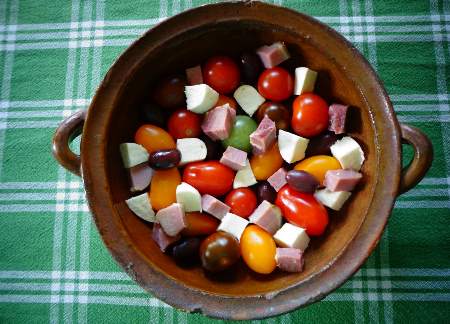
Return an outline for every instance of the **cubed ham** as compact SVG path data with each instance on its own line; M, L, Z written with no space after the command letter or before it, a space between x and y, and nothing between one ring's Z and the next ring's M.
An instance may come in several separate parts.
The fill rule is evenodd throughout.
M180 239L180 235L174 236L168 236L163 230L159 223L154 223L152 231L152 238L156 243L158 245L162 252L165 252L168 246L177 241Z
M261 154L265 152L270 148L275 141L276 137L276 126L275 122L265 115L258 127L250 136L250 142L253 148L253 154Z
M279 168L275 173L270 176L267 180L272 187L278 192L287 182L286 179L286 175L287 173L285 169L283 168Z
M132 192L141 191L147 188L151 181L154 172L152 168L146 163L142 163L132 167L128 169L129 171L129 175L131 186L130 191Z
M329 125L328 129L336 134L341 134L345 133L345 127L346 119L348 108L348 106L339 104L332 104L329 108Z
M223 140L229 137L232 128L236 117L236 111L227 104L217 107L209 111L206 115L202 123L201 127L204 133L213 140Z
M156 219L160 224L165 233L170 236L175 236L179 234L187 225L183 208L181 204L177 203L174 203L169 206L158 211L156 215Z
M290 248L277 248L275 258L277 265L281 270L288 272L302 272L304 263L303 253L300 249Z
M331 191L352 191L362 177L362 174L353 170L346 170L340 169L342 170L328 170L325 175L324 185Z
M249 217L249 221L257 225L273 235L281 226L282 217L281 216L281 212L279 208L265 200L261 202L261 203Z
M220 158L220 163L224 164L232 169L237 171L242 169L246 166L247 154L246 152L235 148L229 145L223 154L221 160Z
M277 42L269 46L265 45L258 49L256 52L260 58L265 68L271 68L280 64L286 60L290 57L290 55L286 48L284 44L280 42Z
M201 66L199 65L186 69L186 75L189 85L194 85L203 84L203 79Z
M220 220L229 212L230 208L229 206L225 204L221 201L214 197L208 194L206 194L202 196L202 210L207 213L215 217Z

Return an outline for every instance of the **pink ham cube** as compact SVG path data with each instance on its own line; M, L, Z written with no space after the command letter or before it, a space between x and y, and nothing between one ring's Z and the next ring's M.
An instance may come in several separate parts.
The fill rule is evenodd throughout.
M132 192L141 191L147 188L151 181L154 172L152 168L146 163L142 163L128 169L131 186L130 191Z
M339 104L332 104L329 108L329 125L328 130L332 131L336 134L341 134L345 133L346 115L347 117L348 106Z
M281 270L288 272L302 272L304 263L303 253L300 249L290 248L277 248L275 257L277 265Z
M156 215L156 219L160 224L165 233L170 236L175 236L179 234L187 225L183 208L181 204L177 203L174 203L169 206L158 211Z
M289 59L290 55L286 48L284 44L280 42L277 42L269 46L263 46L256 51L262 62L265 68L271 68L280 64L286 60Z
M352 191L362 177L362 174L353 170L348 170L341 169L337 170L328 170L325 175L324 184L326 188L333 192L340 191Z
M165 252L168 246L177 241L181 238L179 235L175 236L169 236L166 234L158 223L154 223L152 231L152 238L156 243L158 245L162 252Z
M273 235L281 226L282 217L281 216L281 212L279 208L265 200L261 202L261 203L249 217L249 221L257 225L269 233Z
M267 151L272 145L275 141L276 137L276 126L275 122L265 115L258 127L250 136L250 142L253 148L253 154L261 154Z
M275 173L270 176L267 180L272 187L278 192L287 182L286 177L287 172L286 171L284 168L279 168Z
M236 117L236 111L227 104L217 107L209 111L206 115L202 123L201 127L204 133L213 140L223 140L229 137L232 128Z
M226 150L223 154L221 160L220 158L220 163L221 163L227 166L236 171L243 169L246 165L247 156L247 152L237 149L231 146L228 146Z
M208 194L206 194L202 196L202 210L207 213L215 217L220 220L229 212L230 208L229 206L225 204L221 201L214 197Z
M199 65L197 65L197 66L186 69L186 75L189 85L194 85L203 84L203 79L201 66Z

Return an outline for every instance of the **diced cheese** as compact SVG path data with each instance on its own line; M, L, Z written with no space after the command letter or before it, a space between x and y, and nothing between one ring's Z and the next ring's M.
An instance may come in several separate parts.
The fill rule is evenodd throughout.
M296 95L300 95L307 92L313 92L317 76L317 72L305 67L299 67L295 69L295 81L294 94Z
M265 102L265 98L261 96L255 88L249 85L243 85L236 89L234 93L234 97L238 103L246 113L251 117L261 104Z
M185 212L202 211L201 204L201 196L197 189L190 185L184 182L183 182L177 186L176 191L176 202L182 204Z
M335 142L330 148L333 155L340 163L343 169L352 169L356 171L359 171L365 159L364 154L359 144L351 137L347 136Z
M307 248L309 243L310 239L306 232L303 228L293 225L289 223L285 223L274 235L274 239L277 244L282 247L286 247L299 249L303 251Z
M187 109L195 113L202 114L213 108L218 100L219 95L216 91L206 84L198 84L200 85L185 86L185 94L187 99L186 101L187 105Z
M239 241L240 239L242 234L246 227L249 223L248 220L245 219L241 217L231 213L227 213L222 220L217 230L226 232L232 235L238 239Z
M350 192L342 191L338 191L334 192L329 190L325 188L325 189L320 190L316 191L314 195L316 199L322 203L324 205L332 209L337 211L340 210L343 205L346 201L351 195L351 193Z
M149 222L154 222L156 221L155 216L155 214L152 208L150 197L149 198L148 193L145 193L138 196L133 197L125 201L128 206L136 215L145 220Z
M207 149L205 143L201 139L197 138L181 138L183 139L178 139L176 144L179 151L180 151L181 155L180 166L191 162L200 161L205 159L207 154Z
M234 189L244 187L248 187L257 183L257 181L254 175L252 170L248 159L247 159L245 167L237 172L234 179L233 186Z
M129 168L133 167L137 165L148 161L149 154L146 149L142 146L138 144L134 143L122 143L119 147L123 163L125 168Z
M279 130L278 141L278 145L280 153L282 157L286 162L291 163L301 160L305 157L305 152L309 142L309 139L304 138L292 133L283 130Z

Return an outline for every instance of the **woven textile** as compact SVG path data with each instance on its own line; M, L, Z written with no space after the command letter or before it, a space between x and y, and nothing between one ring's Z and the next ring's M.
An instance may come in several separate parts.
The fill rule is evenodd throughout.
M211 323L212 319L175 310L144 292L114 262L104 246L90 217L80 180L57 165L51 156L50 143L55 129L61 120L78 110L87 108L96 88L112 63L128 45L154 24L185 9L203 4L197 0L84 0L0 0L0 323L173 323ZM313 15L347 37L365 56L378 72L390 95L400 121L416 126L428 134L435 147L434 164L424 180L415 188L398 199L388 226L378 246L361 270L341 288L310 307L264 321L268 323L450 323L450 1L392 0L339 0L280 1L275 3ZM412 155L412 148L405 147L405 165Z

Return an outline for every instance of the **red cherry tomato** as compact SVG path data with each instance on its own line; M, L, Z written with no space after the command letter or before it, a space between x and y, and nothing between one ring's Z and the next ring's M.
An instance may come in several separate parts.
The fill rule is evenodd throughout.
M203 76L205 83L212 87L214 89L221 94L227 94L231 92L236 89L239 84L240 80L240 73L239 69L237 65L231 58L224 56L217 56L209 59L206 63L203 68Z
M256 208L257 200L255 193L251 190L247 188L239 188L233 190L229 192L225 199L226 204L231 207L230 212L235 214L244 218L248 218Z
M168 121L168 130L171 135L176 139L183 138L198 137L201 133L201 116L185 109L179 109L173 113L170 117Z
M233 170L217 161L202 161L200 162L194 162L186 165L183 174L183 181L193 186L202 194L209 194L215 196L220 196L225 194L231 190L235 174Z
M321 236L325 230L328 223L328 215L327 211L323 205L315 199L313 195L299 192L288 185L285 185L277 194L276 204L281 210L284 216L289 222L305 229L308 235L313 236Z
M291 122L291 126L295 133L304 137L312 137L318 135L327 129L329 121L328 106L324 99L319 96L312 93L305 93L296 98L293 103L293 113Z
M274 67L265 70L260 76L258 82L258 91L264 98L275 101L282 101L288 98L292 95L294 86L294 81L292 76L284 69L280 67Z

